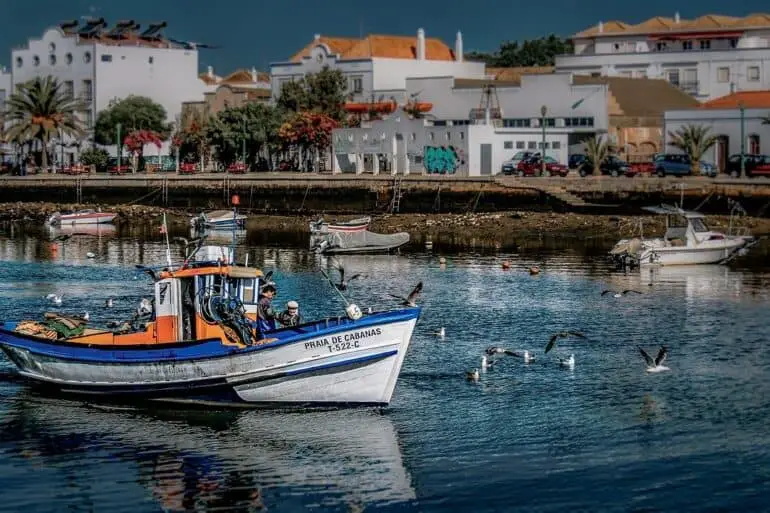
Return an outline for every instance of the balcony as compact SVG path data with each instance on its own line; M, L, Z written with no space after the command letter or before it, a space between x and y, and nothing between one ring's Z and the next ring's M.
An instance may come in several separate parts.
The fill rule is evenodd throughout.
M686 93L694 96L698 96L700 91L699 88L699 81L685 81L677 83L671 83L676 87L682 91Z

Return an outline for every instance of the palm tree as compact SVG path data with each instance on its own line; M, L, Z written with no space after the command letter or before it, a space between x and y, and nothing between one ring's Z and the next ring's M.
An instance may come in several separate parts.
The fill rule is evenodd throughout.
M669 145L682 151L689 157L692 164L692 170L694 175L700 174L700 162L704 153L710 149L716 143L717 137L710 134L710 128L706 126L689 124L684 126L673 132L669 131L668 135L670 139Z
M42 150L41 164L43 169L48 168L48 158L47 147L52 136L57 137L69 136L76 139L86 134L83 125L77 116L78 112L89 108L86 104L66 93L61 84L54 77L48 76L43 78L38 77L31 81L20 85L19 89L9 97L6 103L6 122L10 124L5 135L7 141L22 144L37 140L41 142Z
M600 166L614 151L613 147L609 141L604 137L595 136L589 139L584 142L586 158L593 165L592 174L601 174Z

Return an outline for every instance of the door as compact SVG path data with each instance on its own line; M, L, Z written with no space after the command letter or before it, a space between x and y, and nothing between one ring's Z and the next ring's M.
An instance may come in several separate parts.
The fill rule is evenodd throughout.
M729 137L725 135L719 135L716 140L716 157L715 162L720 172L725 172L727 168L727 160L729 153Z
M480 175L487 176L492 174L492 144L480 144Z
M403 134L396 134L396 174L406 174L408 162L406 141L404 139Z

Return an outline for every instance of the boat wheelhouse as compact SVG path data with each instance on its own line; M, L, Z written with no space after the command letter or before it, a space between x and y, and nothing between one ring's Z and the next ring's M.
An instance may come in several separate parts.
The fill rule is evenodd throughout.
M228 247L198 246L195 261L189 257L179 269L147 270L154 278L154 297L132 319L115 329L99 329L63 317L43 321L7 321L0 324L0 348L26 378L65 392L167 400L310 404L389 404L421 309L409 308L363 315L358 308L347 308L348 315L331 317L295 326L259 331L257 321L259 291L265 280L259 269L234 264Z
M620 265L674 265L717 264L724 263L756 244L758 240L741 230L731 228L728 234L711 230L705 222L705 217L701 212L683 210L677 207L663 206L659 207L644 207L647 212L666 216L666 231L662 238L644 238L640 222L640 236L632 239L624 239L618 242L610 252L610 256Z

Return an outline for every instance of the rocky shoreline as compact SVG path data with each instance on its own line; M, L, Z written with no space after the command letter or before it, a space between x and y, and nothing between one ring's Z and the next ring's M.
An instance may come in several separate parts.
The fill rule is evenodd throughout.
M632 236L638 233L640 220L644 225L645 236L663 233L665 220L662 216L629 216L544 212L517 211L509 212L466 214L388 214L373 217L371 230L380 233L408 232L416 242L431 240L436 241L466 238L502 243L515 239L538 238L546 237L572 239L599 238L603 237L614 239ZM34 224L42 223L54 212L90 208L119 214L114 221L118 226L161 222L162 215L166 213L170 227L187 227L191 211L139 205L108 206L46 203L18 203L0 203L0 222L23 221ZM291 233L309 232L309 223L318 216L253 215L248 218L247 226L250 231L269 231ZM756 236L770 235L770 219L765 218L745 217L738 222ZM729 220L727 216L708 216L707 221L714 229L727 230ZM343 216L344 220L354 216Z

